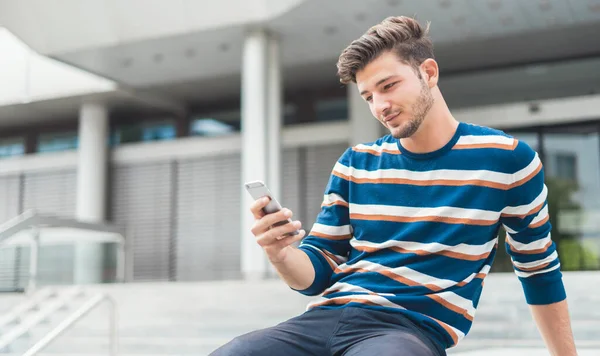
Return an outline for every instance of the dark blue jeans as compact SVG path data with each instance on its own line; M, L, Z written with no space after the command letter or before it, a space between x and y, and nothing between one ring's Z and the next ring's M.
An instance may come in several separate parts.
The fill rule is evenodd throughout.
M422 332L416 325L400 314L356 307L345 307L345 308L329 310L323 309L314 309L272 327L251 332L237 337L213 352L210 356L257 356L261 355L306 356L310 355L353 356L373 355L382 356L446 356L445 350Z

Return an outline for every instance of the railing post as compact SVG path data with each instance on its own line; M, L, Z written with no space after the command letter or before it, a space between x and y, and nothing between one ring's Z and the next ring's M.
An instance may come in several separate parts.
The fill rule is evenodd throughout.
M32 242L30 248L30 262L29 277L27 293L32 294L37 286L38 280L38 265L39 259L40 239L40 232L38 226L33 226L31 229L31 238Z
M109 324L109 356L117 356L118 352L118 340L117 319L118 315L117 314L117 310L115 301L110 297L107 296L106 299L108 303L110 309Z

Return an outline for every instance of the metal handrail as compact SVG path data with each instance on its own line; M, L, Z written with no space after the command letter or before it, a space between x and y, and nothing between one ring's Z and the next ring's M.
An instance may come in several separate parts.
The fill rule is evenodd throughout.
M66 331L76 322L85 316L103 302L107 302L110 308L109 327L109 341L110 345L109 350L109 356L117 356L117 330L116 326L117 318L116 304L112 298L105 294L98 294L85 303L70 316L64 320L56 327L40 340L25 352L22 356L33 356L35 355L44 349L59 336Z
M41 290L36 294L29 299L27 299L20 304L14 307L6 314L0 317L0 328L4 328L6 326L19 319L22 315L24 313L33 308L37 307L39 303L50 298L54 296L56 292L48 288Z
M50 302L37 313L30 317L26 318L14 328L0 336L0 350L4 349L17 339L47 318L53 313L67 305L70 300L76 297L79 293L79 288L68 290L66 293L56 300Z

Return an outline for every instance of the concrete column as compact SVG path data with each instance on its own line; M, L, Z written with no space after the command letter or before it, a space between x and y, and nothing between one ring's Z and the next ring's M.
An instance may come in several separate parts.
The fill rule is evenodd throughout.
M268 129L267 125L268 115L267 97L269 93L267 76L268 68L268 35L264 30L256 29L247 34L244 45L242 63L241 104L242 128L242 183L257 180L267 181L269 177L268 166ZM266 274L267 268L267 261L261 248L256 242L251 230L254 220L249 210L253 200L242 185L241 214L242 223L241 240L241 268L244 278L249 279L263 278Z
M282 85L279 42L278 38L268 33L264 30L255 30L247 34L243 52L242 79L242 182L257 180L264 181L275 198L281 201L281 136L282 114ZM243 187L242 198L242 223L241 242L242 250L241 263L243 276L248 279L264 278L274 273L263 252L250 231L254 220L248 209L253 200Z
M271 192L277 199L281 200L282 196L281 179L282 174L281 167L281 128L283 119L282 115L283 97L283 93L281 73L279 39L271 34L268 43L268 71L267 76L268 88L267 90L268 94L267 98L268 120L267 126L268 130L267 138L268 176L267 183Z
M108 112L106 107L97 103L84 103L80 109L79 126L79 141L78 158L76 216L79 220L96 223L105 221L107 194L107 163L108 150L107 146L108 126ZM103 263L103 246L96 244L86 244L82 243L75 246L75 253L74 280L76 284L102 283Z
M271 33L268 40L268 61L267 80L268 86L267 105L268 117L267 128L267 157L268 165L267 170L268 174L267 179L267 184L272 194L285 206L285 202L282 201L282 175L281 158L282 154L281 139L281 130L283 119L282 115L283 99L282 77L281 74L279 39ZM270 263L267 263L268 276L277 276L275 269Z
M352 83L347 86L347 90L349 110L349 115L351 131L351 145L374 141L382 136L382 129L383 127L371 113L368 106L368 102L364 101L360 95L356 84Z

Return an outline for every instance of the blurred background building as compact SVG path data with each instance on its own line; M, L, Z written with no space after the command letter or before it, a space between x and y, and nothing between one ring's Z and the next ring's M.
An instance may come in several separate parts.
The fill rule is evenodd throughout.
M244 181L263 179L279 199L309 229L317 215L329 174L338 156L351 144L371 141L387 132L373 117L353 86L345 87L338 82L335 65L341 50L371 26L392 15L416 16L422 23L431 22L431 34L441 72L440 87L456 119L502 129L536 148L545 164L551 218L564 272L600 270L600 40L600 0L360 0L227 0L219 1L101 0L79 1L0 0L0 133L0 224L31 209L41 213L93 223L112 224L125 232L128 248L126 282L183 282L252 280L274 276L249 231L252 218L247 210L251 200L241 186ZM38 284L59 285L110 283L117 278L117 250L113 244L74 244L40 247ZM3 247L0 251L0 289L11 293L27 287L30 263L28 247ZM502 250L494 267L494 272L511 272L510 260Z

